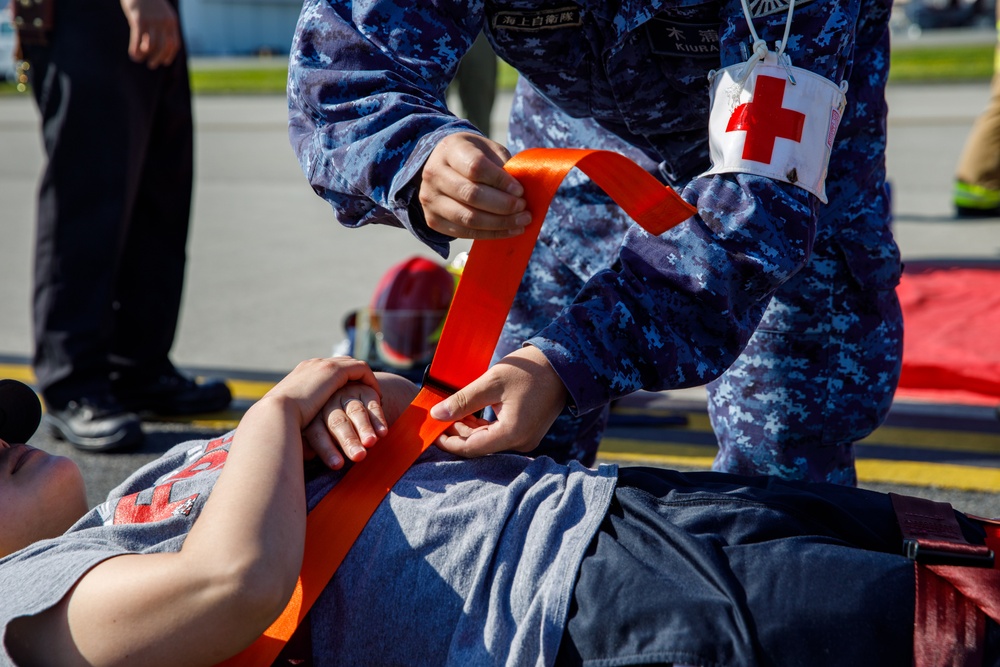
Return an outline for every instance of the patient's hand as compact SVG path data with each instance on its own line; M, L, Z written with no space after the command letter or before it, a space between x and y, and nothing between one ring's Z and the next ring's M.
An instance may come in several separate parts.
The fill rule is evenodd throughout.
M318 455L332 469L340 469L344 464L345 458L357 463L365 458L367 449L374 445L388 433L388 427L402 412L415 396L417 389L413 383L399 376L379 372L378 377L381 394L363 383L349 383L335 393L316 417L303 432L306 460Z

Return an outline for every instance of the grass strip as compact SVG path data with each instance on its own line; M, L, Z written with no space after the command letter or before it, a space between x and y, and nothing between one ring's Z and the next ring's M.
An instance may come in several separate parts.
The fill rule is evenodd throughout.
M989 80L993 71L994 47L991 43L949 46L910 46L894 49L891 55L889 83L941 83L983 81ZM193 93L200 95L225 94L285 94L286 69L283 63L279 66L269 65L228 68L192 65L191 82ZM512 90L517 80L517 72L509 65L501 61L498 76L498 85L501 90ZM0 94L16 94L16 85L12 82L0 82Z
M995 49L992 44L972 44L957 46L946 46L930 48L917 47L899 48L892 51L890 58L890 83L933 83L966 82L991 79L993 71Z
M199 68L192 66L190 77L193 94L284 94L287 76L286 66L276 67L252 67L233 69Z
M890 83L938 83L984 81L989 80L993 72L994 48L993 44L972 44L966 45L928 47L910 46L893 50L890 57ZM213 70L192 70L192 83L194 91L199 94L246 93L284 93L286 71L284 67L279 69ZM498 86L500 90L512 90L517 80L517 72L508 64L501 61L498 74Z

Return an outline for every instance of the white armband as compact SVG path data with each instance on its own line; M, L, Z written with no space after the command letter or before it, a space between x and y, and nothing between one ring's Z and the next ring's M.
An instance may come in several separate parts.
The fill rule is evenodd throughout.
M825 181L834 138L846 105L846 83L839 87L831 81L809 71L780 62L777 54L771 52L753 66L743 83L738 82L748 63L739 63L711 74L709 136L712 165L705 175L738 172L758 175L800 186L827 204Z

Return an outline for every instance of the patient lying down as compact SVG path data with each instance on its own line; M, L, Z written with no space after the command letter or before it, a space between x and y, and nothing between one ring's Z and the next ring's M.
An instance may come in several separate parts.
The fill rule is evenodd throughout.
M603 466L592 469L509 453L464 460L432 447L395 485L310 613L308 635L312 664L461 665L663 664L718 665L911 665L913 661L914 565L900 553L900 533L887 496L862 490L720 474ZM284 608L301 568L306 512L387 433L388 426L416 393L412 383L392 375L375 376L362 361L336 358L303 362L248 410L237 430L217 439L179 444L129 477L96 507L87 511L81 474L73 462L17 442L0 441L0 665L213 665L251 644ZM1000 661L1000 630L989 620L985 640L986 665ZM968 541L983 541L979 526L956 514Z

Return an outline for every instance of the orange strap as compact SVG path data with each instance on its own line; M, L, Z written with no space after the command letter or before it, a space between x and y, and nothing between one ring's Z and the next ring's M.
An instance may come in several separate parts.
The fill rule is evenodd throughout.
M504 167L523 185L532 223L518 237L474 242L457 289L428 376L416 398L396 422L384 440L368 452L364 461L353 466L308 515L302 570L294 594L280 617L253 645L221 664L231 667L269 667L333 575L383 498L412 463L453 423L434 420L428 414L431 407L485 372L551 201L567 172L575 166L584 172L646 230L658 235L694 214L697 210L629 159L613 152L577 149L531 149L514 156Z

